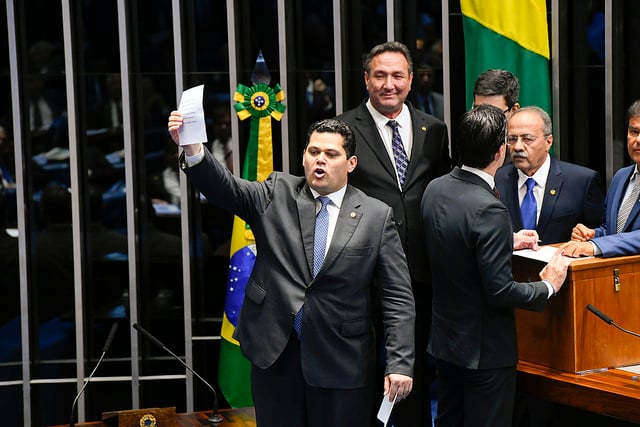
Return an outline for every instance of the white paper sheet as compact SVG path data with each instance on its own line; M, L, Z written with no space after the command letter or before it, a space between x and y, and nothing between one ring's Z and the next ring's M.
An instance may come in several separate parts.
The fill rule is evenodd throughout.
M394 405L397 398L397 394L392 401L390 401L388 395L384 395L377 415L378 420L382 422L384 427L386 427L392 411Z
M183 119L183 124L179 131L179 137L180 145L188 145L208 142L203 107L202 102L203 98L204 84L185 90L182 94L178 109L182 113Z

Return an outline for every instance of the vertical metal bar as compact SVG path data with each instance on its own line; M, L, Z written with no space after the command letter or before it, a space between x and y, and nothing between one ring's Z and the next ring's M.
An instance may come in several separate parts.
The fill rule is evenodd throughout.
M125 187L134 189L133 164L132 122L131 101L131 75L129 65L129 31L126 7L126 0L118 0L117 5L120 63L122 99L123 129L125 174ZM136 237L137 233L134 191L126 191L126 205L128 249L129 296L130 319L132 323L138 323L137 262ZM131 382L132 408L139 408L140 401L139 394L140 377L139 366L139 351L137 334L130 333L131 359L131 372L132 378Z
M226 0L227 12L227 27L229 75L229 86L230 90L234 91L238 84L237 69L237 55L236 34L235 11L235 0ZM237 137L239 132L238 120L231 120L232 142L232 153L238 153L233 155L233 171L236 176L241 176L240 165L240 150L239 141ZM237 117L232 104L230 107L230 117Z
M67 121L69 140L70 169L72 221L72 238L74 265L74 299L76 346L76 380L77 391L81 389L85 377L84 366L85 355L84 350L84 322L82 292L83 282L84 256L82 252L82 229L81 225L80 200L81 187L79 173L78 144L76 108L76 88L74 82L74 51L72 37L73 31L71 23L71 8L69 0L62 0L62 14L64 49L67 105ZM85 416L84 395L78 401L78 422L84 422Z
M386 0L387 24L387 41L391 41L395 40L395 9L394 4L395 4L394 0Z
M451 134L452 121L451 114L451 86L450 69L451 71L450 38L449 11L449 0L442 0L441 3L442 36L443 50L443 78L444 112L444 120L447 125L450 155L452 154L451 149L452 145Z
M341 45L342 37L342 15L341 0L333 0L333 17L334 37L333 41L334 49L334 55L335 71L334 75L335 81L335 96L336 114L341 114L344 109L343 78L343 62Z
M184 345L185 351L185 363L189 366L193 366L192 330L191 281L190 243L191 238L189 221L190 217L189 202L188 197L180 197L181 208L182 266L183 308ZM176 99L179 100L184 88L184 73L182 49L183 41L182 33L180 0L172 0L172 23L174 39L174 55L176 90ZM185 386L186 408L187 412L194 412L193 374L187 370L185 378ZM181 194L188 194L186 177L181 172L180 181Z
M610 183L617 167L624 164L622 159L619 163L616 160L616 153L614 141L613 116L613 103L614 96L613 81L614 77L613 64L613 57L614 53L613 44L613 4L612 0L605 0L604 8L605 22L605 75L604 79L605 83L605 159L606 183Z
M31 383L29 325L29 303L28 299L27 250L26 209L17 208L17 212L19 265L20 279L20 326L22 373L23 419L25 426L31 426ZM24 159L22 129L20 125L21 121L22 102L19 89L20 85L18 64L17 29L14 4L14 0L7 0L6 3L10 73L13 123L16 190L16 202L18 207L25 206L26 192L23 178L25 173L23 165L27 163Z
M551 56L550 60L551 66L551 92L553 129L556 137L553 141L556 155L559 159L562 152L561 148L562 144L561 131L560 106L560 69L561 63L560 40L560 25L559 0L552 0L551 5Z
M286 23L286 0L277 0L278 30L280 74L280 84L286 96L288 92L287 52ZM282 135L281 144L281 152L282 170L288 173L290 169L289 156L289 137L288 116L286 113L281 120L281 131Z

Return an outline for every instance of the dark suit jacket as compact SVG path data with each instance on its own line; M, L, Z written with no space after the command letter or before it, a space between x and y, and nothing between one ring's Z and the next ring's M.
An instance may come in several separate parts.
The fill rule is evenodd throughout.
M600 248L603 257L609 257L640 254L640 203L636 203L630 213L622 233L617 235L617 214L625 194L628 183L631 176L634 171L635 164L621 169L616 172L607 193L605 215L605 222L599 227L595 229L596 234L593 242Z
M471 369L491 369L512 366L517 363L517 341L514 308L542 311L546 305L548 290L543 282L518 283L513 280L511 265L513 245L512 229L507 208L495 196L488 184L475 174L456 167L450 174L432 181L425 191L422 206L428 250L432 273L433 299L433 317L428 351L437 358L459 366Z
M415 281L426 282L429 277L425 255L422 220L420 216L420 202L425 188L431 180L449 172L451 168L446 125L441 121L430 115L424 113L407 104L411 115L413 130L413 145L405 183L401 191L398 186L395 170L372 118L364 101L358 108L346 112L336 118L349 125L355 134L358 165L350 175L349 182L369 195L383 201L392 207L412 277Z
M582 223L591 228L597 227L602 223L604 214L604 197L600 177L596 171L577 165L561 161L551 158L550 170L547 179L542 206L536 229L543 244L548 244L571 241L571 231L576 224ZM496 186L499 190L501 199L507 207L509 211L514 232L523 229L518 192L518 172L512 163L504 166L497 171L495 178Z
M387 373L398 373L411 376L414 358L414 303L410 286L410 277L390 208L351 186L347 187L332 240L321 271L314 279L312 275L315 216L315 202L304 178L274 172L263 182L241 180L235 177L206 151L205 160L188 169L183 159L179 165L210 202L226 209L242 218L250 224L256 240L257 258L246 288L244 301L235 335L245 356L258 368L267 368L277 360L291 336L294 315L304 303L303 336L301 342L302 367L305 381L312 386L327 388L357 388L370 384L375 352L371 313L373 304L382 304L386 334ZM380 301L372 301L370 290L374 280L380 285Z

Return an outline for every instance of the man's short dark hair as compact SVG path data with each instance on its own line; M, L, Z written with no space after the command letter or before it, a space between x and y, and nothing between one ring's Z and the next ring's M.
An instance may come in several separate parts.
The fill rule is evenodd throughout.
M518 101L520 85L516 76L507 70L490 69L478 75L474 87L474 96L504 96L508 107L513 107Z
M320 133L329 133L338 134L343 137L343 147L346 152L347 159L355 155L356 142L353 132L347 124L337 119L326 119L315 122L311 125L308 130L305 146L305 150L309 143L311 135L315 132Z
M411 73L413 72L413 61L409 50L405 44L395 41L389 41L384 43L376 45L371 49L366 58L364 64L364 69L369 75L370 71L370 63L374 57L386 52L396 52L400 53L404 55L408 63L408 72Z
M640 100L636 100L631 104L627 110L625 117L625 122L626 128L628 128L630 119L637 116L640 116Z
M489 165L493 160L501 145L505 144L507 120L503 112L495 106L483 104L475 107L463 114L458 123L456 135L458 139L459 155L462 164L472 167L482 169Z

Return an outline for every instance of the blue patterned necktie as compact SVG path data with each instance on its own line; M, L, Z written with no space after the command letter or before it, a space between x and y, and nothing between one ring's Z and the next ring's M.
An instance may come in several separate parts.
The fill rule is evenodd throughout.
M521 205L521 213L523 228L529 230L535 230L536 226L537 218L537 203L533 192L536 182L533 178L528 178L525 183L527 187L527 191Z
M399 124L394 120L390 120L387 122L387 126L391 127L393 131L392 140L392 150L394 155L399 181L401 186L404 185L409 162L399 131Z
M329 221L329 216L327 206L331 201L327 196L320 196L317 200L321 202L321 207L316 216L314 236L313 276L315 277L321 268L324 261L326 247L328 235ZM301 338L302 333L303 305L294 317L294 328L299 338Z

